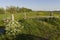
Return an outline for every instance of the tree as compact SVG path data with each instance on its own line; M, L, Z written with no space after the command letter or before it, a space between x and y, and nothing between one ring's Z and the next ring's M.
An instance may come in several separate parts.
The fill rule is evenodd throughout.
M18 9L18 7L11 6L6 8L6 12L13 13L17 13Z
M23 7L19 9L19 12L31 12L33 10L26 8Z
M5 12L4 8L0 8L0 14L4 14Z

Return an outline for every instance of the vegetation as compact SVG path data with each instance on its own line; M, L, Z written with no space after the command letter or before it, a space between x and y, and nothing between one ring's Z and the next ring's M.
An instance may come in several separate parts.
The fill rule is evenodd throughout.
M33 10L26 8L23 7L23 8L19 8L19 7L13 7L13 6L12 7L7 7L6 9L3 9L4 8L0 9L0 28L4 28L5 29L7 27L5 26L3 21L4 19L8 19L11 18L11 14L13 13L15 15L15 20L18 21L20 25L23 25L24 27L23 29L21 29L21 32L19 32L19 34L15 35L15 37L12 36L6 35L6 33L7 31L5 30L5 32L4 33L0 33L0 40L60 40L60 18L55 18L55 17L52 17L52 18L40 18L40 16L59 16L60 17L60 11L33 11ZM26 19L24 19L25 18L25 15L24 14L26 13ZM53 13L53 15L51 15L51 12ZM32 17L36 17L36 18L32 18ZM13 32L13 33L16 33L16 32ZM31 17L30 19L29 17ZM3 13L3 12L5 12ZM37 18L37 17L39 17ZM8 18L7 18L8 17ZM20 27L19 27L20 28ZM10 31L10 30L9 30ZM17 30L18 31L18 30ZM11 33L11 32L10 32ZM8 33L7 33L8 34ZM9 38L8 38L9 37Z

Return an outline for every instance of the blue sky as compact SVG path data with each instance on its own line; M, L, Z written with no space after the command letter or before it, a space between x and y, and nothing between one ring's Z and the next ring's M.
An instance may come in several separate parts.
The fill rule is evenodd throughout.
M7 6L16 6L29 8L35 10L60 10L60 0L0 0L0 7L4 7L5 8Z

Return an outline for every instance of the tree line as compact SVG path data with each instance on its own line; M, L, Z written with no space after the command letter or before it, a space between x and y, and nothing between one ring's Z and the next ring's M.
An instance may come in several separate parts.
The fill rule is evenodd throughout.
M0 14L7 13L5 12L12 13L16 13L27 12L31 12L32 10L32 9L21 7L23 8L12 6L8 7L5 8L7 9L1 8L0 9Z

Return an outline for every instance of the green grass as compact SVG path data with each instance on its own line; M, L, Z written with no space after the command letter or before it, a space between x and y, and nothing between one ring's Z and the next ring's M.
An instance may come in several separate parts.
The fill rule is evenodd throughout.
M20 34L29 34L37 36L51 40L60 40L60 18L35 18L31 19L33 18L29 19L22 19L24 18L24 14L22 13L17 13L13 14L15 15L15 20L19 21L20 22L22 23L19 23L25 27L21 30ZM32 15L32 17L39 16L49 16L49 14L45 12L29 12L31 13L27 13L27 17L31 17ZM3 26L4 25L2 21L2 19L7 17L10 18L11 18L11 14L7 13L5 14L0 14L0 26ZM60 16L60 13L59 15L56 13L55 12L54 16ZM45 13L46 13L46 14L45 15Z
M27 18L32 17L43 16L49 16L51 14L48 12L27 12L26 15ZM11 13L8 13L4 14L0 14L0 26L2 26L3 25L2 20L8 18L12 19L11 18ZM17 21L24 18L24 16L25 18L24 13L15 13L14 16L15 16L15 20L17 20ZM54 15L52 16L60 16L60 14L58 12L54 12Z
M23 22L21 22L23 26L24 25L24 28L22 29L22 32L21 32L22 34L31 34L36 36L43 37L43 38L47 38L51 40L55 39L55 40L59 40L60 37L59 34L60 35L60 26L58 26L58 25L60 25L60 20L55 18L55 19L52 19L52 21L51 21L51 18L49 22L48 21L42 20L43 18L39 20L38 19L26 19L26 20L23 20ZM54 20L56 20L56 22L53 22ZM59 24L57 24L58 22ZM47 20L49 20L47 19ZM53 23L54 23L54 24ZM57 26L56 25L57 25ZM56 35L56 36L55 36Z

